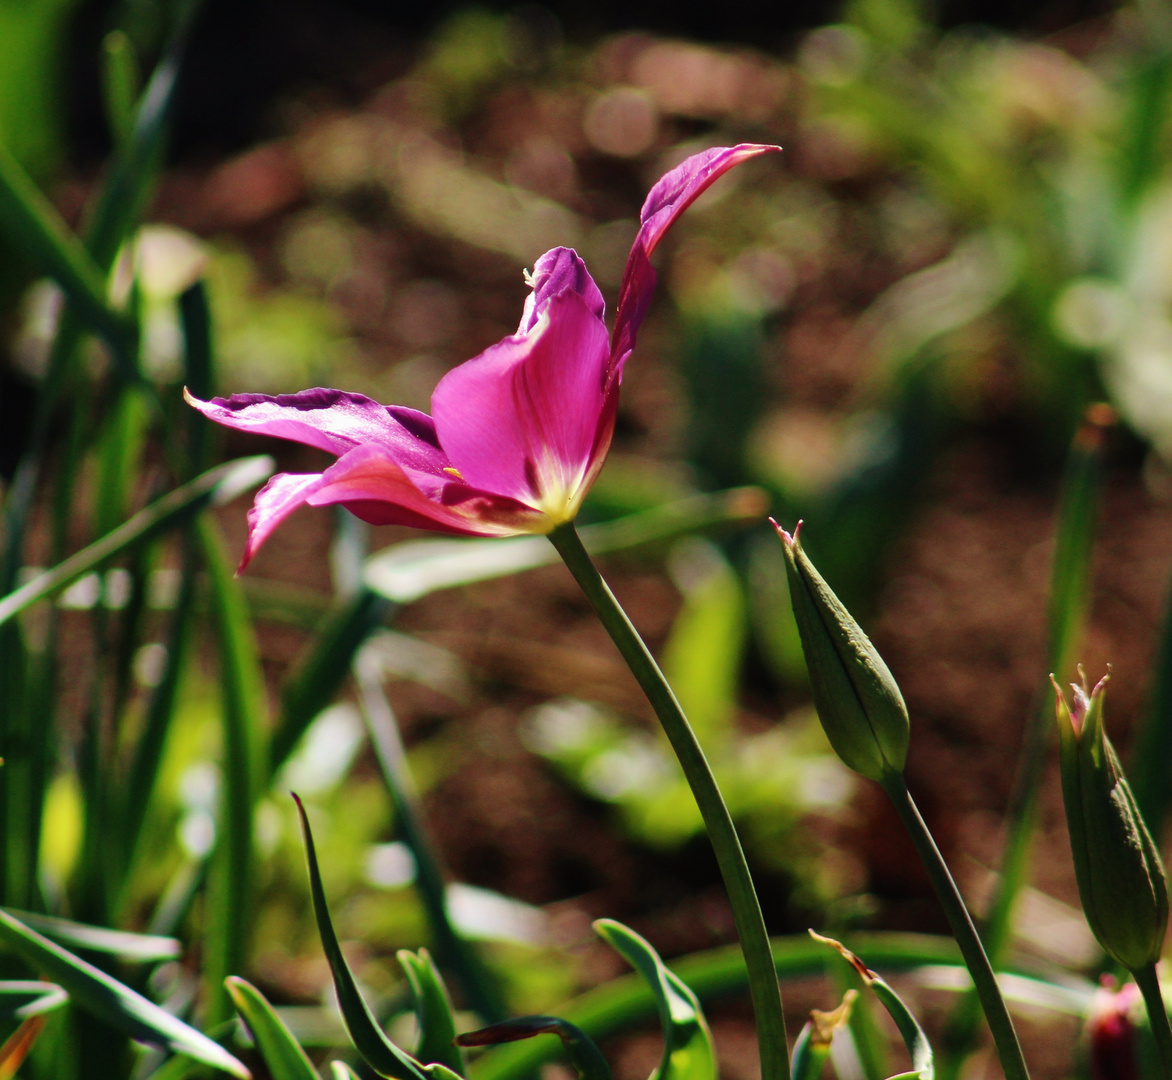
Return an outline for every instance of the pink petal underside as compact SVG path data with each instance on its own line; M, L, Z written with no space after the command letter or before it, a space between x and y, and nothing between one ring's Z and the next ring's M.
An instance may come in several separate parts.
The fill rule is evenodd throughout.
M447 374L438 384L431 401L439 441L467 484L532 504L541 497L541 481L574 487L591 465L606 400L604 381L609 357L605 324L578 292L566 291L548 300L543 319L527 334L508 337Z
M605 315L605 304L601 293L588 271L583 261L572 248L559 247L548 251L537 260L530 277L534 289L526 301L518 333L524 334L531 330L551 298L567 290L577 293L601 321Z
M449 463L439 448L430 417L417 411L400 407L386 407L363 395L325 388L316 388L289 395L240 394L205 402L186 394L187 401L209 418L228 427L303 443L340 456L360 445L378 446L409 468L439 475Z
M451 481L439 500L429 498L415 486L395 461L375 447L359 447L344 456L321 475L320 483L307 492L304 502L312 506L341 504L366 521L380 525L402 525L467 536L499 536L530 532L536 516L533 511L510 500L470 489L466 484Z
M237 573L242 572L272 533L292 512L305 503L307 496L321 481L321 474L277 474L258 492L247 517L248 527L247 541Z
M620 380L623 365L634 348L638 330L649 307L656 282L656 275L650 263L650 256L664 235L689 205L726 171L747 160L762 154L779 151L781 147L759 144L742 144L732 147L715 147L690 157L664 175L650 190L640 213L641 226L624 270L612 339L610 380Z

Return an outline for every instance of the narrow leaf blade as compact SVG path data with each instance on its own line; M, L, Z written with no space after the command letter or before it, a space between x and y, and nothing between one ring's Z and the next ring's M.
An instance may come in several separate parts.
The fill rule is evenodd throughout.
M227 989L235 1006L251 1032L261 1056L272 1075L272 1080L320 1080L305 1052L259 990L243 979L233 976L226 980Z
M251 1076L243 1064L219 1045L110 976L27 927L4 911L0 911L0 939L34 968L47 974L67 992L76 1004L138 1040L160 1046L246 1080Z

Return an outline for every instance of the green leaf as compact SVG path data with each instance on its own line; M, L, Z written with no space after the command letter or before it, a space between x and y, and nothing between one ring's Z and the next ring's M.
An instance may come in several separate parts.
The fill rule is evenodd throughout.
M302 826L314 911L323 948L330 966L342 1014L354 1045L371 1069L381 1076L399 1080L424 1080L425 1072L419 1063L389 1040L378 1025L363 998L343 953L330 917L318 866L315 849L307 815L299 798L294 794Z
M7 912L26 926L51 940L68 947L111 955L125 961L140 963L153 963L177 958L181 953L181 943L172 937L127 932L79 923L61 918L6 908Z
M852 965L866 984L875 994L894 1022L902 1037L912 1061L912 1075L920 1076L920 1080L934 1080L934 1065L932 1049L922 1028L908 1007L890 986L875 972L868 968L860 958L836 940L818 934L809 930L812 939L836 949L845 960Z
M62 987L41 981L19 980L0 981L0 1022L6 1023L23 1021L53 1011L69 1001L69 995Z
M0 599L0 626L34 603L51 595L133 546L189 520L194 514L208 506L221 505L266 479L272 472L274 465L272 458L263 455L232 461L209 471L147 506L116 529L6 596Z
M204 517L195 525L201 556L208 573L213 627L218 651L222 696L223 795L217 826L217 844L210 872L208 914L205 920L204 974L207 997L205 1023L226 1019L223 980L245 963L253 905L253 813L265 751L261 743L266 728L264 679L250 617L239 584L230 570L215 521Z
M367 587L391 601L406 604L435 591L509 575L558 562L557 553L543 536L498 539L408 541L380 551L367 561L365 573ZM739 488L710 495L698 495L605 524L582 527L581 540L591 554L602 554L657 543L702 530L757 521L766 509L766 497L758 488Z
M485 1046L528 1039L541 1034L554 1034L558 1036L568 1059L582 1080L611 1080L611 1072L608 1064L595 1043L577 1026L561 1018L550 1016L527 1016L509 1020L474 1031L461 1034L457 1041L462 1047Z
M396 955L407 977L412 992L419 1031L419 1040L414 1056L424 1065L439 1063L462 1075L465 1068L462 1052L455 1043L456 1033L451 1003L445 986L426 949L420 949L418 954L401 949Z
M358 1076L350 1066L343 1062L336 1060L330 1063L333 1080L359 1080Z
M594 922L595 931L628 961L647 982L656 998L664 1037L664 1055L658 1068L652 1075L651 1080L713 1080L716 1074L715 1056L709 1029L696 996L675 973L671 972L646 940L617 921L604 919Z
M260 991L242 978L231 976L226 981L227 989L235 1006L251 1032L261 1056L274 1080L320 1080L310 1060Z
M157 1045L246 1080L251 1075L242 1063L213 1041L102 971L32 930L4 911L0 911L0 939L35 969L47 975L67 992L75 1004L139 1041Z

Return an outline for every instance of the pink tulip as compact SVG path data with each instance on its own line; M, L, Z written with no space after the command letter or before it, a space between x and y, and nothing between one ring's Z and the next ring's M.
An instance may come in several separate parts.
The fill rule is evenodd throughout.
M259 492L248 518L249 532L241 570L281 522L299 506L341 504L371 524L398 524L463 535L496 536L549 532L575 517L606 457L612 439L621 374L653 295L656 277L649 258L671 224L712 183L734 165L778 147L746 144L694 154L662 177L650 191L641 212L641 225L624 270L614 330L608 341L602 296L580 257L570 248L554 248L536 261L518 331L443 376L431 397L432 415L399 406L384 406L360 394L320 388L279 396L240 394L204 402L187 395L187 401L211 419L230 427L302 442L337 455L337 461L320 474L278 474Z

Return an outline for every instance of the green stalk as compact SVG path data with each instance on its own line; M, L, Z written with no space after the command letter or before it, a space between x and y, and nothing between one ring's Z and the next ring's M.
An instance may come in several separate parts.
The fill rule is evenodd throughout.
M700 810L725 883L748 971L750 992L754 1008L763 1080L789 1080L789 1062L781 995L760 905L736 829L699 743L674 694L647 647L591 561L571 521L552 531L549 539L577 581L655 711L674 750Z
M945 862L917 808L901 774L890 774L883 785L912 841L948 919L953 934L973 980L974 986L993 1036L1006 1080L1028 1080L1028 1071L1017 1036L990 963L972 920Z
M1143 996L1149 1017L1150 1026L1158 1048L1163 1074L1166 1079L1172 1078L1172 1030L1160 987L1155 965L1154 964L1131 973Z
M471 944L462 937L451 921L447 906L445 877L434 847L427 833L395 716L383 690L378 675L367 670L360 654L354 666L364 718L378 762L393 803L396 830L413 855L416 865L416 888L433 935L438 958L456 972L469 1005L488 1023L498 1023L509 1016L508 1008L494 977Z

